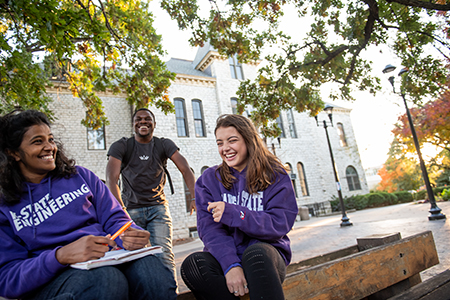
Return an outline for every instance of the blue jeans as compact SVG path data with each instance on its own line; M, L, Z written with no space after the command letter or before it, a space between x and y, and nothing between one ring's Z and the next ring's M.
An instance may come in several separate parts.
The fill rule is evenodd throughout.
M174 300L177 298L176 291L176 285L171 274L158 258L153 255L149 255L140 259L116 266L109 266L88 270L80 270L71 268L67 268L54 279L46 285L37 291L22 298L26 300L96 300L103 299L126 300L130 299L155 300L165 299L170 300Z
M150 244L155 245L162 246L163 253L156 255L162 259L162 262L172 273L176 281L176 268L173 251L172 250L172 221L169 209L167 204L164 205L158 205L133 209L129 209L128 213L136 224L150 233Z

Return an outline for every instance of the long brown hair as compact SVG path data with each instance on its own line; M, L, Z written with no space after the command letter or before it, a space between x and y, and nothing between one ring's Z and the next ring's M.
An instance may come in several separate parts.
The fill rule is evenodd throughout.
M240 115L230 114L221 115L217 120L215 132L222 127L234 127L244 139L247 149L248 160L246 177L247 181L247 191L251 194L264 190L276 180L276 173L284 173L284 167L277 157L270 152L265 146L254 125L249 119ZM219 172L221 180L219 179L226 189L231 189L236 178L231 174L230 167L223 161L221 165L217 168L216 172Z

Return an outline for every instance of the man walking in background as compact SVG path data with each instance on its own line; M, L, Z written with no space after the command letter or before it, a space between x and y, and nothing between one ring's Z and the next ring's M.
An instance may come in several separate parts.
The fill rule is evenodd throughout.
M176 281L174 255L172 249L172 222L167 201L164 192L164 187L166 180L166 164L168 157L172 160L180 171L191 194L194 197L195 178L186 159L179 153L179 149L171 139L153 137L153 133L156 123L154 114L146 108L141 108L134 113L133 120L135 135L130 138L122 138L111 145L108 152L108 161L106 169L106 185L137 225L149 231L151 244L163 247L162 261L173 273ZM192 198L190 207L191 215L195 207L195 199ZM120 174L122 174L122 189L121 193L118 183ZM170 185L170 176L168 176Z

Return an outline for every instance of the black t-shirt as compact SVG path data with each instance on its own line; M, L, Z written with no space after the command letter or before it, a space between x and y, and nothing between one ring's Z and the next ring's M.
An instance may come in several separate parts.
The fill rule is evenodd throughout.
M166 199L163 189L166 181L163 166L167 160L179 149L171 139L159 138L163 146L161 153L156 153L158 149L154 145L156 137L153 137L150 143L142 144L135 140L133 152L127 165L122 171L122 199L125 205L130 209L135 208L146 207L165 203ZM127 138L124 137L113 143L109 149L107 155L111 156L123 161L127 150Z

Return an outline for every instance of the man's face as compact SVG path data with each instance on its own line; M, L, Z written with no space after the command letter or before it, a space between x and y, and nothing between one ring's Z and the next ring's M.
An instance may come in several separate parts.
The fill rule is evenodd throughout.
M153 134L153 133L156 123L149 111L143 110L142 110L137 112L134 118L134 126L135 132L138 136L142 137L146 137Z

